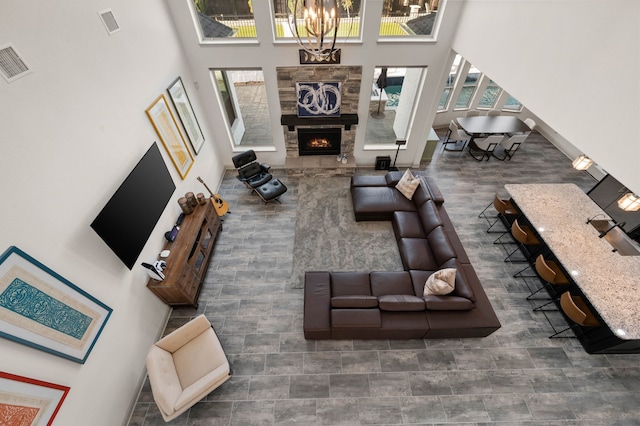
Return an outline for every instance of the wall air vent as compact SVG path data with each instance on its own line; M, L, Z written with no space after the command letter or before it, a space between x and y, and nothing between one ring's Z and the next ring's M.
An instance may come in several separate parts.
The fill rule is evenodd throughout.
M0 71L7 82L11 83L12 82L32 72L31 70L11 44L0 46Z
M115 18L111 9L107 9L100 12L98 12L101 19L109 35L110 35L120 30L120 28Z

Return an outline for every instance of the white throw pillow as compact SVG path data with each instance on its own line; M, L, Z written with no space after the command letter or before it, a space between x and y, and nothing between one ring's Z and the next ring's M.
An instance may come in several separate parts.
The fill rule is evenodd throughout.
M426 281L423 294L425 296L433 294L438 295L445 295L451 293L455 288L455 282L456 268L446 268L435 272Z
M410 170L408 168L400 180L397 184L396 187L407 199L411 200L413 195L417 188L420 183L420 179L414 177Z

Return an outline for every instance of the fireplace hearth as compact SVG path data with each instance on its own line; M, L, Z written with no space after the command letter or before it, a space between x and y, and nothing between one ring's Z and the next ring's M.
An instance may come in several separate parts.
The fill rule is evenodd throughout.
M298 128L298 142L299 156L322 155L337 155L341 153L341 128Z

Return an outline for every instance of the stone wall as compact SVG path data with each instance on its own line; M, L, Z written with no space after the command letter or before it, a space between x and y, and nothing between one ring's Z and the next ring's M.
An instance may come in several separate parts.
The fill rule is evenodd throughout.
M297 114L297 102L296 83L303 82L341 82L341 114L357 114L360 89L362 77L362 66L299 66L297 67L277 67L277 75L282 115ZM307 128L342 127L341 153L346 154L352 161L354 149L356 125L352 126L350 131L345 130L343 126L337 124L324 126L310 125L298 126ZM285 136L286 154L287 158L298 158L297 130L289 131L287 127L282 126Z

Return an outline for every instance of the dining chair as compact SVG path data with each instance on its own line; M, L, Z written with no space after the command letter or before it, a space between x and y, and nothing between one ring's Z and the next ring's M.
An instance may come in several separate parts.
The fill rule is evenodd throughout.
M487 116L497 116L502 115L501 111L496 109L491 109L493 110L488 111Z
M493 155L494 157L502 161L506 160L506 159L510 160L515 153L528 137L529 136L529 132L525 133L515 134L501 141L499 145L501 147L504 154L501 156L496 155L494 151Z
M531 228L526 225L521 225L516 218L511 227L511 234L517 245L515 249L508 254L504 261L513 263L520 262L529 262L542 251L544 246L541 242L535 235ZM520 251L524 257L524 260L513 260L512 257L517 251Z
M573 295L568 291L562 294L560 298L560 308L565 315L572 323L565 329L558 331L556 329L550 321L549 322L554 331L554 334L550 335L549 338L559 338L563 337L570 338L574 338L579 337L587 332L587 330L579 334L574 333L573 336L562 334L569 330L584 327L592 329L600 326L600 323L585 301L582 297Z
M473 158L478 161L481 161L486 158L488 161L492 155L493 151L501 142L506 136L499 134L495 134L489 136L485 138L475 138L469 142L469 152L472 157Z
M531 130L532 131L534 130L536 126L536 122L532 119L530 118L528 118L524 120L524 122Z
M481 115L480 111L474 110L468 110L465 115L466 117L479 116Z
M536 258L535 265L535 271L543 282L543 286L532 292L526 299L531 301L533 296L542 290L546 290L552 294L552 300L534 309L534 311L538 311L542 309L557 300L558 295L567 290L571 283L571 282L558 264L558 263L552 260L546 260L541 254Z
M447 133L443 141L443 147L442 151L463 151L470 137L466 132L459 128L455 121L451 119ZM453 144L457 146L462 142L462 147L454 149L447 148L447 144Z
M509 199L502 199L496 191L493 201L478 215L479 218L483 218L488 222L489 226L486 232L489 233L503 233L506 231L492 231L493 226L500 221L501 222L506 225L511 225L513 219L517 218L521 214ZM495 216L488 216L486 212L492 205L497 213Z

